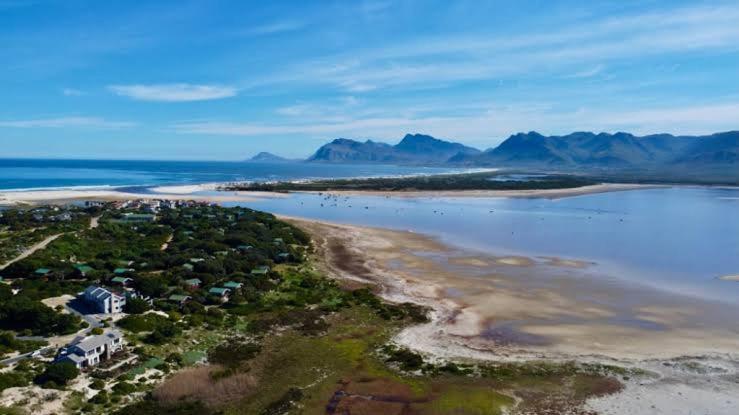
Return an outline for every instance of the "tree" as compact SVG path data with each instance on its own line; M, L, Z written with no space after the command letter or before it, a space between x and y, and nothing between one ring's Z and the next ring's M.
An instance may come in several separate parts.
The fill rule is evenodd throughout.
M138 298L132 298L127 300L124 310L126 313L133 314L142 314L149 310L149 304L145 300Z

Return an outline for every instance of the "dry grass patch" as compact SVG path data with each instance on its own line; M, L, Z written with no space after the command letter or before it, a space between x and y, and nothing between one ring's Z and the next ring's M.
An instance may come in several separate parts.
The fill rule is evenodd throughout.
M172 404L188 400L199 401L209 407L215 407L242 399L256 390L257 382L254 376L248 373L242 373L222 378L215 377L217 373L222 373L223 367L212 365L210 366L201 366L184 370L178 373L168 380L153 392L153 397L163 404Z

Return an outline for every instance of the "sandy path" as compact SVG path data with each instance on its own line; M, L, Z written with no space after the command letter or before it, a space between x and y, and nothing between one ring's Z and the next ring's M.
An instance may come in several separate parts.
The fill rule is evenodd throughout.
M90 229L94 229L98 227L99 225L100 216L96 216L98 217L92 217L90 221L89 228Z
M16 262L26 258L34 253L39 250L46 248L46 246L64 234L60 233L58 234L52 235L24 250L20 255L13 259L0 266L0 270L4 269Z

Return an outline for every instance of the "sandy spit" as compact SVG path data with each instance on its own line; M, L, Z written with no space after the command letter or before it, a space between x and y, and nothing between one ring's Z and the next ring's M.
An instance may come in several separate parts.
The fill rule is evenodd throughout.
M204 194L197 193L211 191L216 187L212 183L204 185L191 185L158 187L152 189L152 193L136 193L119 191L113 188L85 189L60 189L40 190L6 191L0 192L0 205L12 206L21 205L35 205L49 203L60 203L83 200L106 201L112 201L142 199L178 200L194 200L217 203L226 202L253 201L266 198L287 197L285 194L264 192L215 192Z

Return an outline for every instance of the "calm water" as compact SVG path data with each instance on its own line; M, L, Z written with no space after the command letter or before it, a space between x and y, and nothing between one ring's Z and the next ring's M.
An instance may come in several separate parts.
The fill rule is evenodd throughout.
M739 282L719 281L717 276L739 274L739 189L677 187L586 195L556 200L536 199L481 198L413 198L353 197L328 200L318 195L297 194L285 199L274 199L250 203L251 207L276 213L345 223L393 228L430 234L454 245L494 254L542 255L591 260L598 263L598 270L613 278L635 281L692 295L739 303Z
M129 186L175 184L191 184L217 182L242 181L288 180L306 178L351 177L378 176L440 173L453 171L449 169L418 167L407 167L383 165L340 165L297 163L196 162L186 161L117 161L95 160L40 160L0 159L0 190L50 188L92 186Z

